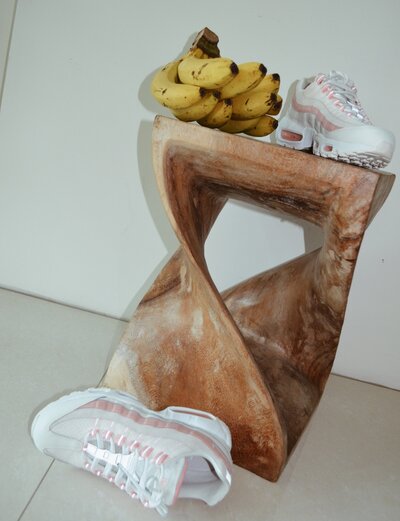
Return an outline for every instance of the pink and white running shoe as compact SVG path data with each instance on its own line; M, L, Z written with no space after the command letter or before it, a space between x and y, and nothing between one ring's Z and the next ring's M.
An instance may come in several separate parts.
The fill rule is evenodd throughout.
M287 113L280 121L276 134L276 139L278 144L300 150L312 148L313 154L370 168L383 168L391 161L395 144L394 134L372 124L361 105L353 81L341 72L332 71L327 74L320 74L310 79L304 79L298 82Z
M221 420L206 412L180 407L169 407L160 412L149 410L130 394L108 389L92 388L82 392L75 392L49 404L36 415L31 428L32 437L35 444L44 454L88 471L113 483L132 497L140 500L144 506L156 509L160 515L167 515L167 507L173 504L177 498L196 498L213 505L222 500L229 490L231 482L232 460L230 455L231 437L229 429Z

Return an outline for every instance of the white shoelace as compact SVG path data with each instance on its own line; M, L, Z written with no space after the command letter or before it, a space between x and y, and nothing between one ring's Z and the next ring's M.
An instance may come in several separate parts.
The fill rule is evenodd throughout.
M371 124L371 123L357 96L357 90L352 80L345 74L338 71L332 71L327 74L320 74L316 76L315 81L322 86L323 92L328 92L330 97L334 98L341 108L349 115L357 118L364 123Z
M145 507L154 508L163 516L167 515L168 510L163 500L164 492L159 485L164 477L164 465L147 456L143 456L146 450L140 450L140 445L135 442L128 445L127 443L116 444L112 435L104 436L99 432L89 431L84 441L84 451L87 459L85 468L96 475L107 479L129 494L133 498L139 499Z

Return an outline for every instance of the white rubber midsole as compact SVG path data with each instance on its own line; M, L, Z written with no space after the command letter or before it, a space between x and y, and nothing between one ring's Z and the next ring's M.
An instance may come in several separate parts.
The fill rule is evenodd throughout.
M361 155L379 158L381 161L386 163L390 161L392 153L389 145L381 144L377 143L374 150L370 145L362 143L340 141L317 132L312 128L303 126L286 115L279 123L276 133L276 139L278 144L298 150L303 150L312 148L314 154L335 159L342 157L347 157ZM300 137L300 140L285 138L285 133L291 133Z

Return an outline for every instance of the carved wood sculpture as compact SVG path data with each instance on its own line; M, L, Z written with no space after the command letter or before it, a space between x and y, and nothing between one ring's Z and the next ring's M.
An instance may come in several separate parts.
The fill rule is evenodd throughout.
M149 407L158 410L172 404L207 410L224 420L231 429L233 440L232 456L235 463L267 479L275 482L319 401L335 357L356 260L365 229L384 202L394 181L393 175L348 165L243 137L234 136L158 116L154 124L153 142L155 171L164 204L181 246L163 269L138 307L111 361L103 385L131 392ZM321 248L251 278L220 294L211 279L204 256L204 244L214 222L229 198L238 199L298 217L322 227L325 236Z

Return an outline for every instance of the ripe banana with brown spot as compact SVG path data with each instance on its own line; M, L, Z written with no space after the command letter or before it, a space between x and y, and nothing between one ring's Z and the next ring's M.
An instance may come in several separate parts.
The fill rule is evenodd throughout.
M253 90L235 97L232 101L232 119L242 120L259 117L267 113L276 102L277 100L277 94L263 91L258 92Z
M200 101L207 93L206 89L198 86L181 84L177 83L178 79L178 67L180 60L177 60L169 63L157 72L152 80L151 89L153 96L163 105L171 109L184 109Z
M179 119L186 122L195 121L201 119L205 117L214 109L217 104L219 100L219 92L215 91L207 94L201 100L186 108L172 110L172 113Z
M281 109L283 101L281 96L279 95L277 95L277 100L276 102L270 109L267 113L269 115L273 116L278 115Z
M265 115L260 117L255 127L243 131L248 135L255 137L261 137L266 136L272 133L276 129L278 125L278 121L270 115Z
M279 90L280 84L280 75L276 73L272 73L274 74L267 74L257 86L253 89L251 89L255 92L258 91L262 91L269 92L277 94Z
M221 99L233 98L238 95L246 92L256 87L262 80L265 76L267 71L266 67L262 63L256 62L246 62L238 65L239 72L233 79L220 89Z
M227 58L208 58L204 59L189 55L181 60L178 67L178 72L179 80L184 84L191 85L208 89L217 89L224 86L228 82L233 79L238 72L238 66L231 60Z
M220 130L229 133L233 134L240 133L253 128L256 126L260 118L251 118L253 119L241 120L235 120L231 119L224 125L220 127Z
M225 99L218 102L212 111L204 118L198 120L198 124L211 128L218 128L222 126L230 120L232 113L232 101L229 99Z

